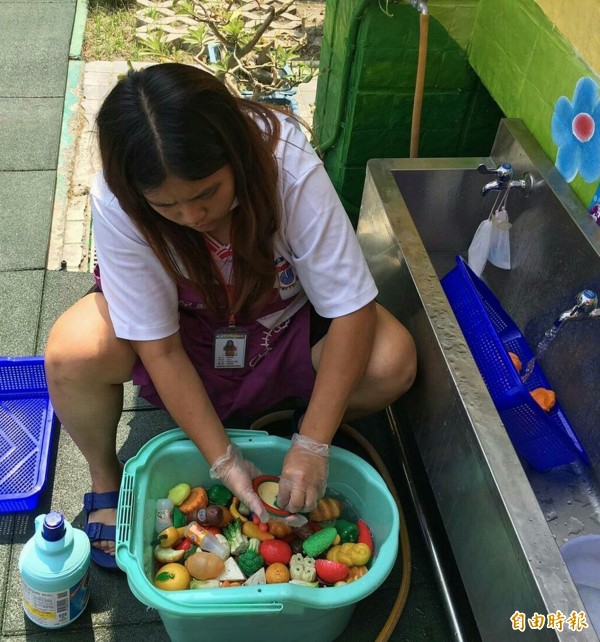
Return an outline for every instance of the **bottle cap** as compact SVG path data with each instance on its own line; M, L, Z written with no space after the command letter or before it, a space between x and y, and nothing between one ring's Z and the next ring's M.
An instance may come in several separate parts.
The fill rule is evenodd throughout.
M57 541L64 537L66 531L64 518L62 514L53 510L45 516L42 532L42 537L48 541Z

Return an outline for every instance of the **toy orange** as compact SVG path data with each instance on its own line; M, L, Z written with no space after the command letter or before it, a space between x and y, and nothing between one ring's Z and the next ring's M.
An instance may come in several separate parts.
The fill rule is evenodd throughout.
M265 572L265 576L267 584L278 583L285 583L289 581L290 575L288 567L282 563L277 562L268 566Z

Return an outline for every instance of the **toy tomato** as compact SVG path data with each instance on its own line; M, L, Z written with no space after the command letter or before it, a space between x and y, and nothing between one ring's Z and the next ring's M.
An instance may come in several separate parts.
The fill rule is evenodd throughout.
M270 565L278 562L283 564L288 565L292 555L292 551L290 545L282 540L273 539L271 540L266 540L261 542L259 549L260 554L263 558L266 564Z
M348 576L349 570L348 566L340 562L321 559L317 559L315 562L315 567L317 575L321 581L329 584L333 584L338 581L343 581Z

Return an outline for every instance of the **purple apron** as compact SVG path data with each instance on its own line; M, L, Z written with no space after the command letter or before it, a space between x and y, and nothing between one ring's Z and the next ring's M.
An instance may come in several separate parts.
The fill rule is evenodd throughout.
M224 319L217 319L207 310L202 298L195 290L184 284L178 284L180 329L183 346L196 369L219 417L223 420L235 413L254 414L265 410L287 397L299 397L308 401L314 385L315 372L312 366L309 334L310 326L310 306L308 302L291 318L269 330L256 321L236 317L236 325L247 331L246 364L244 368L226 369L214 369L214 333L228 324ZM132 372L133 383L140 386L139 395L156 406L166 410L143 364L138 360ZM261 317L284 309L291 301L281 301L278 291L274 289L269 302L261 313ZM101 289L100 270L96 267L95 274L97 285ZM225 310L226 297L223 292L222 301Z

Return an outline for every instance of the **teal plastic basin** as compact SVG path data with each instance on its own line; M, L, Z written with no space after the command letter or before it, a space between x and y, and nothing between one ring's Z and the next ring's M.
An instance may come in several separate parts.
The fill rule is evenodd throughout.
M399 515L395 503L383 479L371 465L349 451L333 446L331 450L328 487L346 497L373 531L375 551L368 573L357 581L342 587L314 588L284 584L166 592L153 587L154 566L151 542L154 536L155 501L166 496L169 489L180 482L209 486L215 482L209 478L209 466L195 446L180 429L174 429L147 441L135 457L126 462L120 493L117 520L116 559L119 566L126 574L131 591L144 605L158 610L168 634L173 642L238 639L241 635L245 642L263 642L267 637L270 641L291 642L309 639L313 642L329 642L338 637L346 628L357 602L374 592L390 573L398 553ZM263 432L229 430L230 439L266 474L280 474L284 456L289 447L289 441Z

